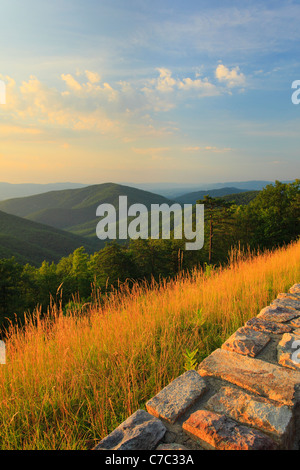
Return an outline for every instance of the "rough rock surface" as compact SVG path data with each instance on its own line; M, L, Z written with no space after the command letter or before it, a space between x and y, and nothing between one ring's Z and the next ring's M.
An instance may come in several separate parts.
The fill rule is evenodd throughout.
M231 351L244 355L255 357L266 345L270 340L269 336L261 332L256 331L253 329L246 326L238 329L222 346L222 348Z
M300 292L298 293L282 293L278 294L277 298L280 299L290 299L300 301Z
M300 293L300 284L295 284L289 289L289 293Z
M257 315L256 319L261 319L278 323L284 323L289 321L297 317L298 316L297 312L294 312L290 310L284 308L272 306L268 306L261 310L261 312Z
M294 319L288 324L290 325L294 328L300 328L300 317Z
M264 361L221 349L217 349L201 363L198 370L201 376L214 376L230 382L243 388L286 405L291 406L299 403L300 399L300 373L296 371L278 366Z
M163 437L166 431L166 428L160 420L152 416L144 410L138 410L119 426L110 434L97 444L94 450L153 450Z
M192 437L198 439L203 447L207 449L230 450L275 450L277 445L268 437L258 431L239 424L224 415L220 415L216 413L204 410L199 410L192 414L189 418L183 425L183 429Z
M168 422L173 423L198 399L202 396L206 389L206 385L205 382L195 370L191 370L186 372L174 380L154 397L145 404L148 412L157 417L164 419Z
M251 426L269 434L276 440L282 449L288 449L292 442L294 427L294 421L292 412L287 406L281 405L277 405L263 398L251 395L241 390L230 387L222 387L218 392L210 398L206 405L207 409L214 412L227 415L237 421Z
M300 316L300 305L299 301L295 300L287 299L276 299L271 303L271 307L272 305L276 306L289 309L298 311Z
M280 334L287 333L292 331L292 327L291 326L276 322L272 321L264 320L262 316L261 318L253 318L246 322L245 326L248 327L252 328L256 331L263 331L267 333Z

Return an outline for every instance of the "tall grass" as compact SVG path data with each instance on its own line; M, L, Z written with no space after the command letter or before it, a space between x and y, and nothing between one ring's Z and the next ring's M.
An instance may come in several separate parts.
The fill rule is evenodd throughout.
M53 305L47 315L42 318L38 309L28 318L24 326L11 325L7 334L7 364L0 366L0 449L86 449L90 448L136 410L144 407L145 402L173 379L185 371L187 353L198 350L192 361L198 363L223 343L225 339L246 321L255 315L281 292L285 291L300 279L300 243L295 243L287 247L259 255L243 254L237 251L232 253L230 263L227 267L204 271L196 270L190 274L182 274L175 280L141 286L123 286L119 292L113 293L108 301L85 307L85 312L74 309L63 313L59 306Z

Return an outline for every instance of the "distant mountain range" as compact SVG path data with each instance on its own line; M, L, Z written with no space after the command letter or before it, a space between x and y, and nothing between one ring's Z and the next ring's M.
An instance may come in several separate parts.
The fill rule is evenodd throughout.
M222 197L228 195L232 195L238 193L246 192L248 191L244 189L244 190L233 187L225 187L225 188L210 190L205 190L187 193L176 198L174 200L182 204L195 204L197 200L200 200L204 198L204 196L208 195L215 198L218 197Z
M42 184L13 184L4 182L0 182L0 201L2 200L19 197L24 197L32 195L39 194L55 190L71 189L88 186L83 184L77 183L64 183Z
M212 190L226 188L234 188L244 190L262 190L266 185L274 183L274 181L255 181L218 183L202 184L204 183L194 184L158 183L118 183L121 185L135 188L161 195L170 199L174 199L180 196L191 192ZM0 182L0 201L20 197L24 197L54 191L69 189L74 189L86 187L91 185L79 183L72 183L68 182L47 184L13 184L4 182ZM282 181L288 183L292 181Z
M89 253L97 251L103 247L105 242L98 239L96 235L96 228L100 218L96 216L96 210L99 205L105 203L111 203L118 211L119 201L119 196L127 196L129 206L135 203L143 204L149 209L152 204L161 204L166 203L170 205L176 202L182 204L189 203L194 204L205 196L220 197L238 204L248 204L268 182L246 182L240 183L244 188L227 184L223 188L201 189L185 193L171 199L156 193L128 186L112 183L107 183L89 186L79 185L80 187L44 192L30 196L7 199L0 202L0 258L14 256L21 262L35 264L39 264L44 260L57 262L62 257L71 253L80 246L84 246ZM53 186L51 185L36 185L35 190L44 190ZM60 183L54 188L67 185L73 185L73 183ZM5 187L5 183L0 183L0 192ZM248 187L258 189L249 191ZM29 186L24 185L29 191Z
M170 203L170 200L162 196L152 193L133 188L112 183L104 183L106 184L95 185L77 189L73 189L58 191L53 191L42 194L26 197L7 200L0 202L0 210L16 216L21 217L82 236L97 240L96 235L96 227L99 219L96 215L96 210L99 205L105 203L109 203L118 208L120 195L127 196L129 205L136 203L140 203L145 205L149 209L152 204Z
M80 246L84 246L88 253L92 253L100 249L103 245L100 240L96 242L72 234L65 231L60 230L34 222L0 211L0 258L9 258L14 256L16 260L21 263L27 263L38 266L45 260L49 262L58 262L62 257L67 256Z
M135 187L139 189L150 191L162 195L171 199L175 199L182 195L192 192L201 191L208 191L225 188L233 188L250 191L253 190L261 190L269 184L274 184L274 181L254 180L239 182L232 182L214 183L206 184L202 183L196 184L185 184L163 183L123 183L128 186ZM281 181L284 183L290 183L293 181Z

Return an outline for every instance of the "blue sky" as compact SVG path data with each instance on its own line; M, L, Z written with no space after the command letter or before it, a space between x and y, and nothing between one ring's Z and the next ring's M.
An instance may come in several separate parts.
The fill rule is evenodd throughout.
M58 181L70 181L87 183L116 182L151 182L202 183L256 179L279 180L293 179L300 176L299 143L300 107L291 103L291 83L300 78L300 1L229 1L129 0L99 1L65 0L46 2L42 0L2 0L0 26L0 77L6 84L7 95L6 104L0 106L0 165L2 181L44 183Z

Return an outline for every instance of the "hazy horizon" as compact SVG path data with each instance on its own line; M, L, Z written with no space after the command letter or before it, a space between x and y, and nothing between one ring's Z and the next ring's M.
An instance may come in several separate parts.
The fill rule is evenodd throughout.
M300 62L296 55L300 44L300 3L296 0L229 1L188 0L184 3L177 0L154 1L150 3L143 0L111 1L54 0L50 2L3 0L1 4L1 16L6 20L1 27L1 59L0 78L6 87L6 104L0 104L0 157L1 181L12 183L43 184L78 181L86 185L125 181L135 184L162 184L199 185L237 181L289 181L300 175L299 143L300 106L292 103L292 82L300 79Z

